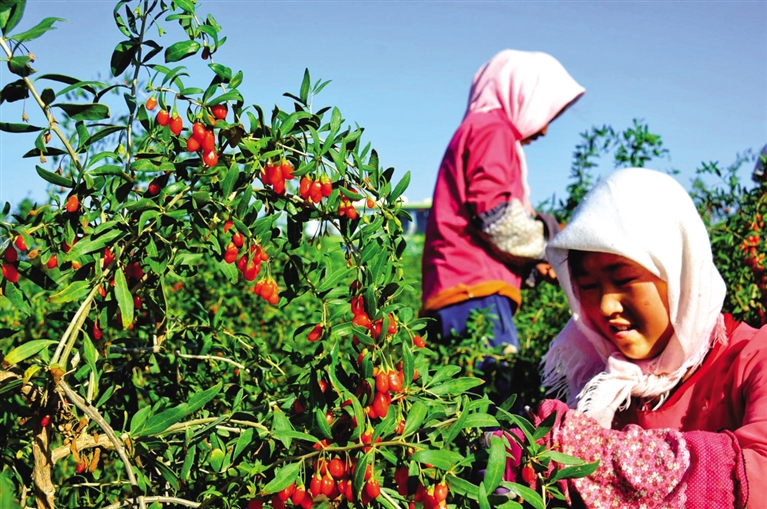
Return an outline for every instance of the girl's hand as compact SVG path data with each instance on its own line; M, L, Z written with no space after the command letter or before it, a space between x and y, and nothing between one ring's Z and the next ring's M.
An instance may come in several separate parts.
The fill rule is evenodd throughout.
M536 265L536 269L543 279L549 283L553 284L557 282L557 276L555 271L551 265L547 262L542 262L537 264Z

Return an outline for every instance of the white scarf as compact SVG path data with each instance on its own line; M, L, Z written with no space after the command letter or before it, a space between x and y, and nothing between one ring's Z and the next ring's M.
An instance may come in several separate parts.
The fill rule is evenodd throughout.
M508 119L521 136L520 140L525 139L538 132L549 123L566 107L570 105L584 93L585 89L576 82L556 59L546 53L511 50L503 50L486 63L478 70L473 79L466 115L473 112L485 112L497 109L503 110ZM522 144L518 140L515 147L521 170L523 187L525 195L521 201L529 213L534 210L529 200L530 190L527 181L528 170Z
M600 182L583 198L567 227L548 244L547 253L568 299L573 314L567 325L552 343L549 351L542 361L545 387L568 397L568 404L592 416L606 428L610 428L615 412L628 407L631 397L651 398L660 397L660 403L688 372L701 364L714 341L726 341L720 313L726 290L724 281L714 265L707 231L688 193L671 176L649 169L632 168L616 171ZM626 358L606 339L598 333L581 313L580 304L572 286L567 259L569 250L605 252L619 255L633 260L667 283L670 320L675 332L663 352L653 359L637 361Z

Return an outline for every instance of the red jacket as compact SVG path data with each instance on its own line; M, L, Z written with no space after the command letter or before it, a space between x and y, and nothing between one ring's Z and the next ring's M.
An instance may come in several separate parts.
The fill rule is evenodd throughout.
M671 428L684 432L696 431L717 432L724 430L731 431L742 449L751 500L748 507L767 507L767 500L763 498L767 490L767 326L757 330L745 324L735 322L727 319L729 341L727 345L716 345L701 367L673 393L660 409L653 411L641 411L634 405L616 417L615 429L620 429L627 424L637 424L645 429ZM715 454L722 457L733 453L729 447Z
M522 199L524 192L519 163L513 147L520 136L500 108L489 112L469 113L453 136L442 161L433 197L433 204L427 223L422 268L423 294L423 309L427 311L440 309L451 304L496 293L507 296L519 304L522 275L493 256L488 246L472 229L472 218L516 197Z

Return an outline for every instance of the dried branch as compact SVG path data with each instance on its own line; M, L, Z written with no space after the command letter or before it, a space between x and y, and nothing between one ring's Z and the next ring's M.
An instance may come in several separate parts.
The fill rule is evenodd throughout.
M97 409L88 403L82 398L62 379L57 387L62 390L73 403L91 419L99 425L109 439L121 460L123 461L129 481L135 492L139 492L138 484L129 458L123 445L116 435L114 431L101 415ZM145 501L145 497L138 497L139 505L141 509L146 509Z
M156 502L180 505L187 507L196 508L200 507L202 505L196 502L175 497L159 496L152 496L148 497L138 497L139 502L143 501L150 503ZM117 509L134 505L137 499L128 499L105 507L102 509Z

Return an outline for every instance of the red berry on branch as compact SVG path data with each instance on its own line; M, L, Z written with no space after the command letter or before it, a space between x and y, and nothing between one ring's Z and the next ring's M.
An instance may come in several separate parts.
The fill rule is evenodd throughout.
M52 254L48 260L47 259L46 265L49 269L53 269L57 267L58 263L57 254Z
M228 107L224 104L218 104L211 107L211 112L216 119L225 119L227 115L228 111Z
M194 122L192 126L192 135L191 137L195 139L198 143L202 143L204 139L207 132L208 132L205 126L200 122Z
M155 196L160 193L161 189L162 191L162 186L160 182L157 178L154 178L149 184L147 190L148 195L151 196Z
M7 262L12 263L16 262L18 259L18 253L14 247L12 246L8 246L10 247L6 248L3 254L4 258Z
M41 427L45 428L46 427L50 424L50 417L46 415L42 417L40 423Z
M322 335L323 329L322 325L318 324L311 330L307 337L308 341L313 342L317 341Z
M195 152L199 151L201 147L201 143L198 139L194 137L190 137L187 141L187 151L191 152Z
M205 153L215 150L216 146L216 137L212 131L206 131L201 143L202 148Z
M148 111L151 111L156 107L157 103L155 96L151 96L151 97L147 99L145 106Z
M80 206L79 199L77 195L70 195L67 199L65 207L66 211L70 213L74 213L78 211Z
M165 126L169 123L170 119L170 115L168 111L166 110L160 110L157 115L156 118L157 123L161 126Z
M376 499L380 494L381 489L379 482L375 479L371 479L366 482L365 488L365 493L372 499Z
M420 348L424 348L425 346L425 340L419 335L417 335L413 337L413 342L416 347Z
M170 131L177 136L180 134L183 128L183 120L180 116L176 115L170 121Z
M22 235L18 235L15 240L15 244L17 248L21 251L25 251L28 249L25 241Z
M215 166L218 162L218 155L215 151L211 151L203 154L203 161L206 166L210 167Z
M536 475L533 466L529 463L524 466L521 472L522 477L525 482L529 485L533 486L536 480Z

